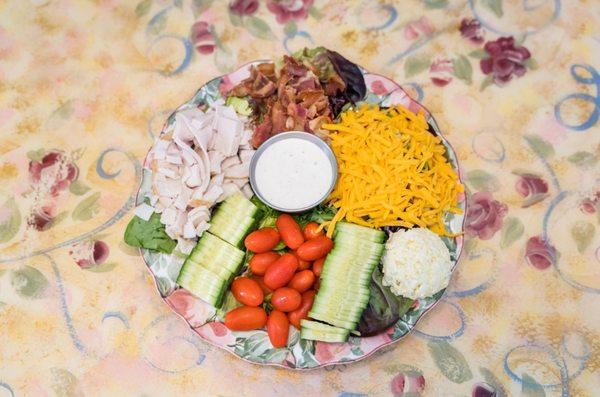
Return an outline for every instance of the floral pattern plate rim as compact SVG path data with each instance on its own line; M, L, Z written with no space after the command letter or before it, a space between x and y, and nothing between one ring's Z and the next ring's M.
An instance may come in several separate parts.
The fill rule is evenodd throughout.
M443 295L444 289L433 296L417 301L410 310L386 331L374 336L362 338L351 336L346 343L330 343L301 340L296 329L291 327L288 345L284 348L275 349L271 347L266 331L258 330L243 332L232 332L219 321L223 314L176 285L175 281L185 258L176 254L169 255L141 249L140 252L154 280L157 289L163 299L176 314L186 321L195 333L212 345L224 349L244 360L256 364L269 365L299 370L314 369L332 365L354 362L370 356L379 350L401 339L409 333L423 316L433 308ZM413 99L395 82L385 77L362 69L368 91L364 102L384 106L400 104L415 112L424 111L430 124L447 149L447 157L461 178L458 163L454 150L441 133L435 121L427 109ZM165 127L172 125L176 112L201 104L209 104L223 97L230 88L248 76L251 65L265 61L255 61L242 66L234 72L212 79L200 88L192 98L177 109L168 117ZM445 222L448 229L459 235L454 238L443 238L450 251L454 271L462 251L463 241L464 214L466 207L466 196L462 194L458 204L464 213L460 215L449 214ZM140 204L151 192L151 173L148 162L148 156L152 151L152 147L145 159L141 185L135 203Z

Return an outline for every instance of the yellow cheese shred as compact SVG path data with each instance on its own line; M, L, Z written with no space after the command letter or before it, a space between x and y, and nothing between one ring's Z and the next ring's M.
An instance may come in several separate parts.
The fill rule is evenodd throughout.
M416 114L401 106L384 109L374 106L364 105L355 110L350 109L341 114L339 123L322 125L323 129L331 130L330 143L338 161L339 175L337 184L327 201L340 210L327 225L328 236L332 236L336 223L344 219L348 221L370 227L400 226L408 228L415 226L426 227L441 235L450 236L444 227L444 217L447 212L462 213L457 206L458 194L464 190L445 155L446 150L440 138L430 133L423 112Z

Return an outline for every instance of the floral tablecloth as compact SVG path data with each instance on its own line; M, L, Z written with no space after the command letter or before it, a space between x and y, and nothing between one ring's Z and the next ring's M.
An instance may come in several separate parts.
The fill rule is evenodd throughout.
M400 1L250 0L145 0L139 1L17 0L0 3L0 396L77 395L192 395L417 396L517 395L536 396L591 396L600 394L600 74L600 2L591 0L404 0ZM255 366L206 344L164 305L137 251L121 242L140 178L140 162L171 111L186 100L207 80L254 59L274 58L308 45L331 47L371 71L391 77L430 109L458 154L469 197L465 251L445 297L409 337L361 362L305 372ZM323 358L336 352L319 351Z

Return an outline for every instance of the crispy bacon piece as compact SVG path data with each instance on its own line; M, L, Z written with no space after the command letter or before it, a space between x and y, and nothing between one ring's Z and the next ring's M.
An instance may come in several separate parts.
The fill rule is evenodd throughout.
M256 66L255 69L259 72L273 81L276 81L275 67L275 63L263 63Z
M332 121L330 117L331 116L319 116L309 121L308 129L309 131L314 133L320 137L323 138L325 137L330 133L326 130L321 129L321 125L324 123L331 123Z
M299 100L299 104L303 107L308 109L312 105L318 102L325 102L325 107L327 104L327 99L322 89L305 90L300 92L297 96ZM319 110L323 110L323 106L319 106Z
M275 83L267 77L261 73L258 73L255 79L252 83L252 88L249 94L252 98L257 99L270 97L274 93L276 89Z
M298 82L295 87L300 93L300 91L309 90L314 90L317 88L317 84L319 84L316 78L314 77L308 77Z
M251 68L251 76L244 80L232 89L231 94L239 97L250 96L255 99L267 98L273 94L276 88L275 84L276 78L274 68L274 64L260 64Z
M284 64L281 71L282 74L287 74L294 77L301 77L305 76L308 72L308 68L301 62L290 56L284 54Z
M265 117L262 123L258 124L255 128L254 133L250 142L253 147L257 148L266 140L271 136L272 126L271 120L269 117Z
M296 130L319 133L321 124L331 120L332 111L327 96L328 92L335 93L345 89L344 81L335 75L324 87L315 74L314 68L310 68L302 62L290 56L284 56L282 68L277 75L274 63L259 64L251 68L251 75L231 90L234 96L249 96L253 99L258 111L255 115L255 127L253 136L250 143L256 148L271 136L285 131Z
M286 123L287 130L295 130L306 131L308 124L308 119L307 121L308 114L307 110L301 106L295 103L290 103L287 108L287 112L288 116Z
M271 108L270 115L272 122L272 128L271 132L273 135L287 130L286 127L286 112L282 102L278 101L273 104Z
M229 94L233 96L240 97L244 97L249 95L251 88L251 82L247 83L246 80L244 80L233 88L230 92Z

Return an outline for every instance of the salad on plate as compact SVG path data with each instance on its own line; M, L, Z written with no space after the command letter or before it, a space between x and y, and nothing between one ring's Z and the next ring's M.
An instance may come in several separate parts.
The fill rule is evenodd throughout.
M125 243L140 248L164 298L202 337L250 361L303 369L359 359L406 334L429 308L438 300L448 284L462 245L463 186L458 176L456 158L427 111L412 100L392 81L386 95L372 93L369 82L383 77L370 74L336 52L321 47L301 50L274 62L256 62L206 84L192 99L172 114L147 156L135 214L124 234ZM337 346L335 353L323 354L324 346Z

